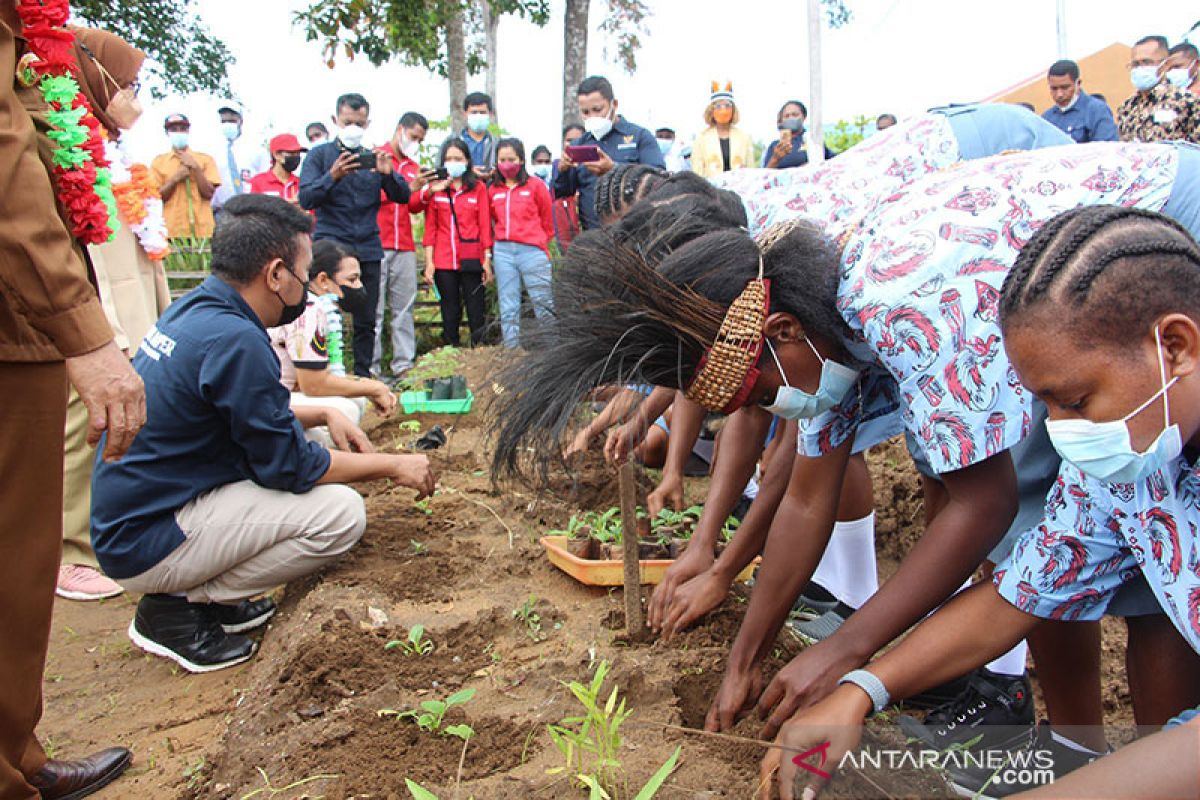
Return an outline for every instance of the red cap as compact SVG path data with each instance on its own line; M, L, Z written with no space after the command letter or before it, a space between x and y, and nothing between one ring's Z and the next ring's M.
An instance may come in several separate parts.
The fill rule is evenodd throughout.
M302 146L295 135L288 133L283 133L272 138L269 143L269 148L270 152L290 151L296 151L307 152L308 148Z

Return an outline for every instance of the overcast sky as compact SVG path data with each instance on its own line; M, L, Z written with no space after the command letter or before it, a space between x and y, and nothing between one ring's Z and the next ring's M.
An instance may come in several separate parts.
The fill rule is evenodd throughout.
M1048 66L1057 57L1054 0L844 0L855 16L848 26L824 34L824 111L827 122L860 114L873 116L888 110L902 117L934 105L982 98ZM712 80L732 80L744 127L757 139L772 139L776 109L786 98L810 99L804 0L649 0L652 11L635 75L624 74L605 54L606 40L596 29L606 3L593 0L589 71L607 75L613 82L622 113L633 122L649 127L672 125L686 138L704 127L700 119ZM196 0L198 13L238 59L230 72L235 95L245 104L247 136L263 141L270 132L291 131L300 136L307 121L328 120L337 94L358 90L371 101L373 124L367 136L377 143L389 138L400 113L413 108L434 119L448 114L446 82L419 69L390 64L379 68L342 58L332 71L324 65L318 43L308 43L292 22L292 13L308 4L302 0ZM553 16L545 29L508 17L499 24L498 110L501 124L531 147L543 142L558 150L562 59L562 1L552 0ZM1131 42L1148 33L1163 33L1174 43L1200 16L1200 6L1177 0L1066 0L1068 56L1080 58L1115 41ZM130 150L143 159L167 149L160 122L168 111L182 111L190 116L197 147L217 148L216 98L198 95L155 102L146 97L147 112L129 136ZM471 78L470 89L482 89L483 75Z

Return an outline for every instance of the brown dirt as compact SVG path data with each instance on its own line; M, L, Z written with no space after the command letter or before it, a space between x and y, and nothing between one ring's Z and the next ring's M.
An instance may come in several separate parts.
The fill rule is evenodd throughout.
M581 586L548 564L536 538L577 511L616 504L615 474L593 456L558 478L551 495L537 497L521 487L492 488L487 471L484 415L497 355L486 349L465 355L465 369L480 409L465 417L415 417L425 430L436 422L447 431L448 445L432 454L442 485L425 512L412 503L412 493L379 482L361 488L368 499L369 528L360 546L326 572L295 583L280 593L280 612L265 632L260 654L245 666L208 675L188 676L130 647L124 632L134 608L129 598L91 605L59 602L46 681L47 712L41 731L56 755L74 755L117 742L134 748L136 762L129 775L99 794L99 798L241 798L270 785L253 797L408 798L403 778L414 779L444 797L455 796L461 741L420 731L412 722L377 715L381 709L409 709L470 686L476 697L448 715L448 722L468 722L476 731L464 758L459 797L486 800L579 797L563 778L546 773L563 763L545 728L579 710L563 681L588 681L595 663L606 658L634 716L625 724L622 760L631 796L678 745L682 759L660 798L747 798L758 783L760 723L747 717L731 733L739 739L717 739L681 729L701 727L745 608L745 590L741 588L699 626L670 642L631 644L624 640L622 592ZM882 574L889 575L921 530L920 492L902 445L892 443L870 454L878 504ZM872 775L840 775L829 788L831 797L876 797L882 784L895 796L942 796L944 789L937 774ZM1105 638L1106 699L1112 719L1127 718L1121 642ZM380 449L405 450L420 434L398 431L401 419L367 422ZM436 648L424 657L384 647L419 622ZM543 629L536 637L512 613L532 595ZM769 675L799 650L799 645L784 633L765 669ZM687 482L691 499L703 499L704 479Z

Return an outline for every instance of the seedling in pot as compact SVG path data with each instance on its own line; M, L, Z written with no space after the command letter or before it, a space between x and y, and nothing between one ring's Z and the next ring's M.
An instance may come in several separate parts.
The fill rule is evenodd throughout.
M391 650L399 648L406 656L413 655L428 655L434 648L434 644L430 639L424 638L424 627L419 624L413 626L409 631L406 640L394 639L385 644L384 650Z
M465 741L474 735L474 730L469 725L459 724L442 727L445 715L453 707L464 704L473 698L476 691L473 687L455 693L442 700L428 700L421 703L419 709L400 711L392 709L381 709L377 713L380 717L393 716L399 719L413 719L420 729L430 733L438 733L445 736L455 736Z

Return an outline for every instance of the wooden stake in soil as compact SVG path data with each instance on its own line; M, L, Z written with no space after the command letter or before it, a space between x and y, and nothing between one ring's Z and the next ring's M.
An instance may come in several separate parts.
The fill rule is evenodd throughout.
M645 630L640 587L639 539L636 515L636 467L632 460L628 460L622 464L619 473L619 488L623 535L623 553L626 629L627 635L634 640L643 639Z

